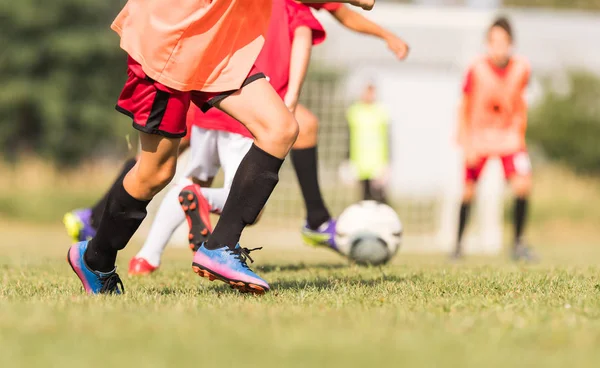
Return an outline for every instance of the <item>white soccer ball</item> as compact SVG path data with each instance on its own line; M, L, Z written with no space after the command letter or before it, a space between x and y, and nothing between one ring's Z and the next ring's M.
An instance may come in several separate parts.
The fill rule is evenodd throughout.
M339 217L337 221L335 241L339 252L360 264L380 265L388 262L397 252L401 244L403 226L397 214L390 206L373 201L362 201L347 208Z

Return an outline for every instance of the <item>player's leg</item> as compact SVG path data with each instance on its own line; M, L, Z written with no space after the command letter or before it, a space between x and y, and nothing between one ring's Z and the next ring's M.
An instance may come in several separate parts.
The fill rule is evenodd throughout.
M208 199L202 193L201 186L210 186L220 167L218 147L218 131L192 126L191 145L190 168L185 172L192 178L193 182L181 188L178 193L178 197L179 210L184 214L188 224L188 235L189 247L195 252L208 238L213 229L210 218L211 206L211 202L216 201L212 198Z
M107 201L110 190L121 182L122 182L126 174L133 168L137 161L136 157L127 160L121 168L119 174L111 186L111 189L104 194L100 201L97 202L91 209L91 225L97 229L99 225L104 209L106 206Z
M331 215L325 205L319 185L318 178L318 158L317 154L318 118L304 106L299 104L296 109L295 116L298 122L299 128L299 133L298 138L293 147L291 153L292 163L297 176L303 197L306 209L306 224L309 229L315 230L331 219Z
M527 175L526 176L518 175L512 178L510 182L515 197L514 216L514 240L516 244L523 240L523 236L527 214L530 191L532 185L531 180L531 176Z
M472 202L476 188L476 183L472 180L467 180L465 183L460 209L459 216L458 232L455 250L452 257L458 258L462 257L463 253L463 248L462 250L464 232L469 218L471 207Z
M218 107L236 119L242 122L255 137L254 143L242 160L236 173L233 178L229 196L224 207L220 220L208 242L208 247L212 247L225 245L233 247L237 244L241 232L246 225L254 222L278 182L278 172L298 133L298 124L266 79L262 78L249 84L220 102Z
M470 164L465 164L465 180L461 203L459 215L458 231L456 243L454 252L452 253L452 257L457 259L463 257L463 240L464 234L471 210L472 202L475 195L476 188L476 184L487 160L486 158L482 158L478 162Z
M68 213L63 217L63 221L68 233L74 241L81 241L88 240L94 237L101 217L105 207L108 194L110 190L110 188L97 203L93 207L74 210ZM116 179L113 183L111 187L113 187L123 180L124 176L129 172L136 162L136 158L131 158L126 161L122 167Z
M379 185L374 185L376 186L372 186L372 191L375 202L376 201L383 204L388 204L385 189L383 186Z
M246 264L249 252L238 244L242 231L246 226L255 222L278 181L278 172L298 133L298 126L294 118L272 87L263 77L253 81L218 103L218 107L245 125L256 139L241 162L232 182L230 192L219 221L209 239L195 254L193 268L199 274L212 279L217 278L227 282L232 286L246 292L263 293L269 289L268 284L252 271Z
M250 150L253 144L253 139L235 133L218 131L217 146L218 155L224 176L223 188L203 188L202 192L213 205L215 212L221 213L224 207L236 174L242 161Z
M190 225L189 230L190 245L195 252L200 247L210 233L202 233L203 227L193 225L202 223L203 216L208 216L208 211L218 214L221 214L227 200L234 176L242 160L248 152L253 143L252 139L239 134L214 130L210 133L214 135L214 152L213 157L218 158L218 165L223 168L224 176L224 180L223 187L217 188L211 188L206 185L198 184L190 185L184 188L181 194L181 198L194 203L201 203L204 197L209 205L204 210L202 205L183 207Z
M165 195L159 207L143 247L129 263L129 274L148 274L154 271L159 267L162 255L173 233L186 219L186 214L182 210L180 202L180 193L187 187L194 184L194 182L211 183L219 168L217 151L216 132L207 130L192 125L190 135L190 143L191 147L187 165L183 172L183 178L173 185ZM202 222L202 228L212 229L207 211L201 218L209 223ZM204 198L199 198L197 203L201 202ZM201 241L200 233L197 239Z
M186 128L185 119L190 100L190 93L177 91L165 87L134 71L135 60L129 59L128 79L119 99L117 109L131 117L134 125L140 132L140 154L137 162L121 181L115 184L108 193L105 209L98 227L96 236L90 241L83 241L72 246L69 250L67 260L81 281L87 293L121 293L122 284L115 267L117 253L126 246L146 215L146 208L150 200L171 181L175 171L180 138L185 136Z
M224 175L224 188L202 188L204 195L212 198L219 215L223 209L236 173L242 161L252 146L253 140L247 137L242 136L238 134L227 132L219 132L218 147L219 155ZM253 223L248 225L255 225L259 220L264 211L264 207Z
M169 183L175 172L178 145L179 139L144 133L140 133L141 145L141 153L137 163L121 182L116 185L109 193L105 212L101 220L96 237L89 243L85 259L86 263L91 269L102 272L113 271L117 252L125 247L139 226L146 215L146 206L153 197Z
M513 242L513 258L516 260L534 261L538 258L527 245L524 239L524 231L527 218L529 203L529 199L532 187L532 180L530 159L527 152L519 152L519 153L507 156L502 158L505 174L510 183L515 199L513 214L514 235Z
M125 247L146 216L146 208L151 199L171 181L175 171L179 138L168 138L161 136L144 133L140 133L141 147L141 153L136 164L125 177L123 181L114 186L109 193L104 213L100 222L96 236L90 242L81 242L70 248L68 260L70 264L79 277L88 293L107 293L120 292L117 285L122 285L115 266L118 251Z
M373 197L371 189L371 180L369 179L363 179L361 180L362 192L362 200L373 200Z
M292 149L291 153L292 163L298 179L306 209L306 222L301 231L304 242L309 245L316 246L323 246L335 249L335 234L336 222L331 216L324 202L318 180L317 140L318 136L318 118L305 107L299 104L296 109L295 116L299 125L299 136Z
M175 231L185 220L185 216L181 209L178 199L180 191L186 186L193 183L189 178L182 178L168 190L164 196L155 216L143 246L137 254L130 261L128 275L144 275L149 274L157 270L161 263L161 257L172 235Z

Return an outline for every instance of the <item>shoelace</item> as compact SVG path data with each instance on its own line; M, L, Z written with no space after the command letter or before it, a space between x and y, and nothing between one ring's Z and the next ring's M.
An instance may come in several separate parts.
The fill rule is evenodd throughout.
M239 259L242 266L249 269L248 264L247 266L246 260L250 260L252 264L254 261L249 254L250 253L254 251L260 250L263 248L261 247L251 249L247 248L243 248L239 247L241 248L230 249L229 252L235 256L235 258Z
M124 293L125 291L123 284L118 274L112 272L112 274L100 280L102 284L100 291L101 294L119 293ZM120 285L120 290L119 288Z

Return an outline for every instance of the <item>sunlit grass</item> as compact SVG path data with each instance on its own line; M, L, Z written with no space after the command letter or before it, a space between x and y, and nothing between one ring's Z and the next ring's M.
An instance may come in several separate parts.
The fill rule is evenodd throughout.
M223 285L198 278L190 269L190 252L185 249L169 249L160 271L150 277L127 278L126 264L139 245L131 244L119 260L119 269L125 283L126 295L118 297L87 297L64 259L69 242L59 226L4 223L0 228L0 335L0 366L5 367L97 367L114 366L171 367L175 366L338 367L398 366L423 367L595 367L600 358L600 269L597 265L600 251L594 244L569 244L570 250L550 241L539 247L545 262L535 266L513 265L505 257L472 259L463 264L451 264L442 256L431 257L399 255L392 264L382 268L363 268L351 265L329 252L305 248L296 241L256 253L258 272L270 281L274 291L264 297L243 296ZM259 233L268 234L269 229L263 227Z

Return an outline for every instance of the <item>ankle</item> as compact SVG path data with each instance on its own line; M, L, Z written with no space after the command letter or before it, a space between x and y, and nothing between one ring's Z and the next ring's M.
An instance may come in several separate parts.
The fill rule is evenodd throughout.
M115 270L116 256L116 251L114 254L102 253L91 251L87 249L83 256L83 261L85 266L91 271L105 273L109 273Z

